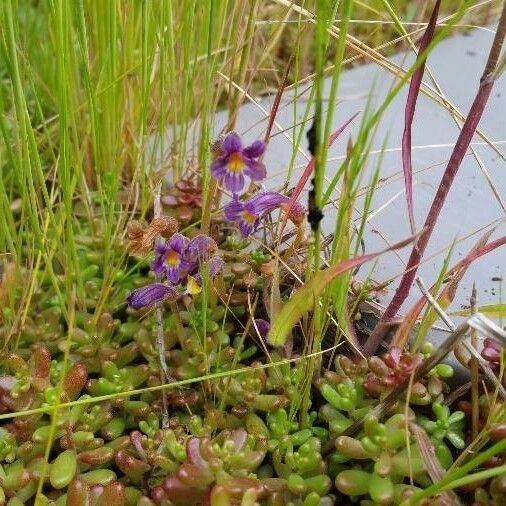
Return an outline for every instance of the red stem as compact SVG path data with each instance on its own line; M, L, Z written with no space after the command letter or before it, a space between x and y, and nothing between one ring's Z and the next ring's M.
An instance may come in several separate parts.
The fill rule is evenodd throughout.
M463 159L466 153L483 113L492 89L494 82L493 76L506 34L506 2L504 2L501 16L484 72L480 81L480 86L458 138L430 209L426 219L424 227L420 236L413 248L405 271L395 294L376 327L367 340L363 349L364 355L369 356L375 353L389 329L391 320L395 317L402 304L408 296L427 245L437 222L438 217Z
M425 55L423 62L413 75L410 83L405 111L405 124L402 141L402 158L405 183L406 197L411 234L415 234L416 229L414 214L413 193L411 148L412 144L411 135L412 124L413 120L418 96L424 73L426 60ZM433 10L426 30L421 40L419 47L418 59L424 52L433 38L441 1L437 0Z

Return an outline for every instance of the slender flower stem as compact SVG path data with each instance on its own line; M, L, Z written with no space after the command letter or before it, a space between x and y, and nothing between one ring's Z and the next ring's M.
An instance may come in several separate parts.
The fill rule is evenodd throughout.
M321 125L322 121L323 81L324 54L326 39L327 11L327 3L323 0L317 0L316 9L315 54L316 75L314 85L316 89L315 106L315 113L313 127L313 139L308 139L313 146L314 166L314 178L312 184L313 202L308 203L309 212L317 212L320 210L324 169L322 165L321 139L322 131ZM315 301L311 330L306 348L309 353L317 353L321 344L321 311L320 304ZM306 374L307 382L304 384L300 411L302 421L309 411L311 382L314 372L317 368L317 362L321 359L317 357L308 361L306 365ZM310 224L313 231L313 241L310 245L310 254L308 260L308 267L312 259L313 270L312 275L320 271L320 251L321 247L320 230L320 218L316 218L316 222Z
M170 304L171 310L175 318L176 328L176 332L178 339L179 342L182 348L184 348L184 328L181 319L178 307L176 302L174 302Z
M163 310L162 303L158 303L156 309L157 329L156 344L159 358L160 368L160 379L163 385L166 382L171 383L175 381L169 374L166 358ZM159 182L156 188L154 202L154 219L161 217L161 190L162 182ZM166 399L164 394L162 392L162 426L167 428L169 417ZM157 273L156 278L156 282L161 282L161 276ZM159 239L155 239L156 242Z
M212 215L213 201L215 200L215 196L217 187L217 182L215 178L211 178L208 191L205 200L202 210L202 214L201 233L207 235L209 232L211 216Z
M396 315L409 293L424 253L448 194L479 123L492 90L494 82L494 74L506 34L506 2L504 2L503 8L496 33L483 74L480 80L480 86L458 138L426 219L422 232L411 253L406 270L396 291L389 305L376 327L367 340L364 346L363 353L367 356L373 355L379 347L389 328L389 323Z

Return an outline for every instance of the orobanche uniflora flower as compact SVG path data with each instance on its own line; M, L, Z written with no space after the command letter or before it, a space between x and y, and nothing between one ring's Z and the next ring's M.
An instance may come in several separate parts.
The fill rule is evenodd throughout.
M289 198L277 192L263 192L257 194L247 201L243 202L235 195L233 200L225 206L224 213L227 220L236 223L243 237L247 237L256 230L262 217L277 208L285 208L290 200ZM290 219L295 222L301 222L305 213L304 207L296 201L291 208L289 214Z
M266 168L264 164L257 159L264 153L266 147L265 143L260 140L255 141L251 145L244 148L241 139L237 133L231 131L223 140L220 147L220 153L211 164L211 173L213 177L223 182L226 189L234 194L242 191L245 184L245 175L253 181L262 181L266 176Z
M209 236L202 234L190 239L176 232L171 238L164 243L155 245L156 256L151 268L162 282L165 278L169 283L157 282L135 290L128 297L128 305L134 309L140 309L167 300L175 300L182 294L197 295L201 290L204 274L211 279L224 269L224 261L219 256L212 256L217 248L215 241Z

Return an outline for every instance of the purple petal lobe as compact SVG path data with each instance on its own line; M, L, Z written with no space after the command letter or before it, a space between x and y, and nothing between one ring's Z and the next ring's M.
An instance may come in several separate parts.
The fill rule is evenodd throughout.
M244 220L240 220L239 223L239 229L243 237L247 237L253 233L256 228L257 224L258 226L258 221L253 224Z
M154 273L160 276L165 274L165 270L164 261L165 255L167 254L168 248L167 244L159 243L155 243L155 257L151 267Z
M168 247L173 250L179 253L179 254L183 254L186 248L188 243L188 239L186 237L179 233L174 233L176 234L173 234L168 243Z
M224 178L224 182L226 189L234 193L239 193L243 189L245 180L244 181L244 177L241 173L231 172L227 172Z
M210 237L204 234L200 234L194 238L190 241L187 248L188 258L193 260L205 258L212 250L216 249L216 244L214 240Z
M259 334L265 340L270 330L271 326L269 322L263 319L255 319L254 322Z
M280 205L289 201L289 198L279 193L275 192L264 192L256 195L249 200L246 205L248 206L255 215L260 216L275 209L280 206Z
M242 151L242 142L239 136L236 132L230 132L225 138L222 144L222 148L226 155L235 152Z
M160 255L164 255L167 252L168 248L167 243L156 243L154 248L156 253Z
M215 256L209 260L207 264L208 270L207 274L211 280L224 270L225 263L221 257ZM201 286L202 284L202 272L198 271L193 278L196 283Z
M267 174L265 165L262 162L253 160L248 158L245 158L246 167L244 173L248 176L254 181L259 181L264 180Z
M289 207L289 202L282 204L281 206L286 212L288 209L288 218L293 222L297 224L301 223L305 217L306 211L305 207L299 202L295 201L291 207Z
M225 218L229 221L235 221L239 219L244 208L244 205L239 199L235 198L224 207L224 212Z
M136 310L141 308L150 306L168 299L175 299L177 296L177 292L175 288L170 286L164 285L160 283L156 283L137 289L130 293L127 299L129 306Z
M170 282L174 284L178 284L179 283L181 279L181 275L180 270L178 267L168 267L166 270L167 278Z
M257 140L254 142L249 146L244 149L243 152L244 155L249 158L257 158L263 154L266 148L266 146L264 142L260 140Z
M214 161L211 165L211 174L217 179L221 179L226 175L227 171L227 157L219 157L218 159Z
M215 256L210 259L208 266L209 266L209 271L208 273L211 278L213 278L218 274L223 271L225 264L224 260L220 257L219 256Z
M158 276L162 276L165 272L165 267L162 256L156 256L154 260L151 267L153 272Z

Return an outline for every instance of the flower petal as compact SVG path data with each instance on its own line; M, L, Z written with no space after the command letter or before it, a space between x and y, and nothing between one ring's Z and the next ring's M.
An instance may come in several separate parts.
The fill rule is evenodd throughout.
M213 256L206 265L208 269L207 274L211 280L218 274L223 271L225 264L222 258L218 256ZM200 271L193 276L193 280L202 286L202 272Z
M262 319L256 319L255 318L254 323L259 334L263 339L266 339L271 327L270 323L266 320Z
M195 277L189 276L188 279L186 288L185 293L194 296L201 292L202 289L200 284Z
M280 205L289 201L289 198L277 192L263 192L257 194L248 201L246 205L256 216L260 217L264 214L273 210L280 206Z
M265 165L262 162L253 160L253 159L244 157L244 160L246 164L246 168L244 169L244 173L248 176L254 181L260 181L266 178L267 173Z
M240 218L241 214L244 209L244 205L238 198L234 197L232 201L225 205L224 209L224 213L226 220L231 221L236 221Z
M156 243L154 248L156 253L161 256L165 255L168 249L168 240L166 243L162 243L160 242Z
M213 177L217 179L221 179L225 176L227 172L227 168L228 158L226 157L218 157L211 165L211 173Z
M252 224L247 222L243 220L240 220L238 225L242 236L247 237L253 233L256 229L258 225L259 221L260 220L256 220L255 224Z
M181 278L181 275L179 266L177 267L167 267L166 270L167 279L172 283L176 285L180 282Z
M155 257L151 267L154 273L158 275L161 275L165 273L164 259L168 249L167 243L156 243L154 247L155 251Z
M159 283L154 283L141 288L137 289L130 293L127 299L129 306L136 310L141 308L150 306L168 299L173 299L177 298L177 293L176 288Z
M224 260L222 258L218 256L214 256L209 260L208 267L209 272L208 273L211 278L213 278L218 274L224 270L225 264Z
M151 266L151 268L154 273L159 276L163 275L165 272L165 266L163 261L163 257L159 255L157 255L154 260Z
M249 146L245 148L244 147L243 153L246 157L251 158L257 158L263 154L266 148L266 146L264 142L260 140L257 140L254 142Z
M198 259L202 259L209 255L210 252L216 250L217 246L215 241L210 237L204 234L200 234L195 237L191 239L187 247L187 258L194 260Z
M198 261L196 259L194 260L190 260L186 258L182 258L179 266L180 280L182 280L188 275L193 275L198 271L199 265Z
M295 201L289 210L288 217L293 223L298 224L302 223L306 213L305 207L299 202ZM288 210L288 202L281 204L281 206L285 212Z
M242 151L242 142L239 136L236 132L230 132L225 138L222 144L222 148L226 155L235 152Z
M234 193L238 193L243 189L245 180L243 175L240 173L233 173L227 172L224 178L224 184L226 189Z
M171 237L168 242L168 249L171 249L182 255L184 253L189 241L186 237L179 233L174 233Z

